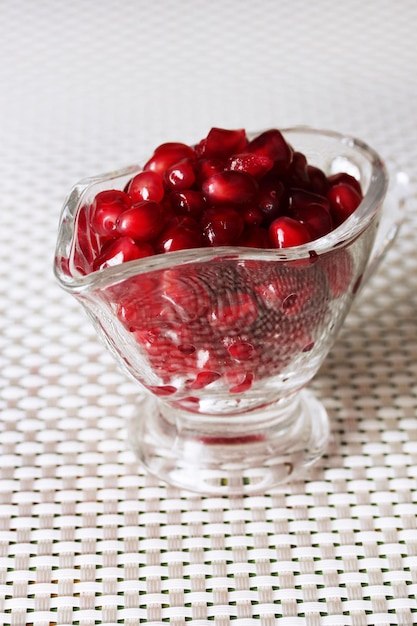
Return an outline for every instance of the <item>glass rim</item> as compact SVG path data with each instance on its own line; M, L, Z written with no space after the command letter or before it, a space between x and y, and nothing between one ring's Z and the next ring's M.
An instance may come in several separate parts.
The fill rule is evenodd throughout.
M321 130L305 126L293 126L280 130L286 138L295 133L325 138L361 154L368 162L371 167L368 187L360 204L352 215L336 228L320 238L299 246L277 249L270 248L264 249L236 246L206 247L189 249L150 256L91 272L85 275L63 271L61 259L66 258L62 251L71 249L77 215L85 196L93 185L139 173L143 169L140 165L135 165L101 175L83 179L73 187L64 204L60 218L53 268L55 276L62 287L68 291L83 292L108 286L138 274L167 269L180 265L206 262L223 259L240 259L282 263L315 258L347 245L356 238L365 230L376 215L385 197L388 187L388 174L385 164L377 152L364 141L353 136L330 130ZM264 131L258 131L249 135L255 136Z

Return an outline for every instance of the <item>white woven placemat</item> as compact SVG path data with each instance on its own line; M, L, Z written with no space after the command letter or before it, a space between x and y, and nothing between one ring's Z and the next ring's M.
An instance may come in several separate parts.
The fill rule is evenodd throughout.
M415 184L417 154L416 5L413 0L284 2L141 0L57 3L52 0L0 0L0 205L0 623L9 626L29 626L161 623L182 624L316 626L413 626L417 621L417 194L412 187L409 215L396 245L364 293L312 387L327 406L332 422L332 441L326 457L315 468L310 479L258 497L204 498L166 487L142 472L126 443L125 418L140 391L120 373L77 304L55 284L51 269L59 211L69 188L80 178L136 162L161 140L199 140L212 125L253 129L304 123L353 133L372 143L388 160L409 172Z

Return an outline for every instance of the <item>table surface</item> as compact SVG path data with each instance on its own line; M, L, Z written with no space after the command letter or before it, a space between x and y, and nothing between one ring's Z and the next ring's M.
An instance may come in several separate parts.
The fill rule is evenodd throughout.
M315 626L417 624L417 216L416 212L417 110L417 6L414 0L277 1L199 0L56 2L52 0L0 0L0 174L0 311L0 623L17 626L186 623L245 626L253 623ZM331 128L356 135L372 144L390 165L408 173L411 178L407 216L396 244L360 297L334 347L311 386L330 412L332 435L328 452L307 479L257 496L205 498L164 485L143 472L126 442L126 416L141 390L122 373L106 351L77 302L57 286L51 270L59 213L69 189L79 179L134 163L163 140L198 141L212 127L260 129L298 124Z

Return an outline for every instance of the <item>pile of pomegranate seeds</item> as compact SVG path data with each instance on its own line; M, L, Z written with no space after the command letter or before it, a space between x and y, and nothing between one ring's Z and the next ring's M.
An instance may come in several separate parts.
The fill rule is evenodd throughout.
M153 255L199 247L236 246L266 249L283 248L308 243L326 234L343 222L361 203L362 191L357 180L345 173L327 176L287 143L279 130L271 129L250 140L244 131L213 128L201 142L194 146L173 142L160 145L141 171L131 178L123 190L113 189L98 192L91 204L82 206L78 214L74 243L73 267L83 274ZM248 391L258 382L298 367L328 332L330 303L346 294L353 282L353 259L348 249L340 248L327 255L309 259L304 263L278 263L260 260L213 259L208 263L193 263L135 275L103 289L103 297L146 361L145 369L153 375L141 381L155 394L173 397L192 410L197 410L207 387L238 395Z
M78 250L75 255L76 270L85 273L156 254L199 247L238 246L257 248L284 248L305 244L326 234L346 220L362 200L361 186L356 179L345 173L327 176L318 168L308 163L306 157L289 145L279 130L270 129L249 140L245 131L214 128L195 147L174 141L160 145L139 173L132 178L123 190L108 190L98 193L78 224Z

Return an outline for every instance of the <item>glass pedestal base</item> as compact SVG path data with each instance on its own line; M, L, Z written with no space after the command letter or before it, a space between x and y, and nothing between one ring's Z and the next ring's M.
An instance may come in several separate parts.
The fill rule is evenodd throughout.
M184 489L208 495L224 495L261 493L297 477L322 456L328 444L329 428L327 411L309 390L303 390L284 402L280 401L262 409L239 415L211 416L189 413L161 403L153 397L144 398L129 423L129 440L139 460L149 472L171 485Z

